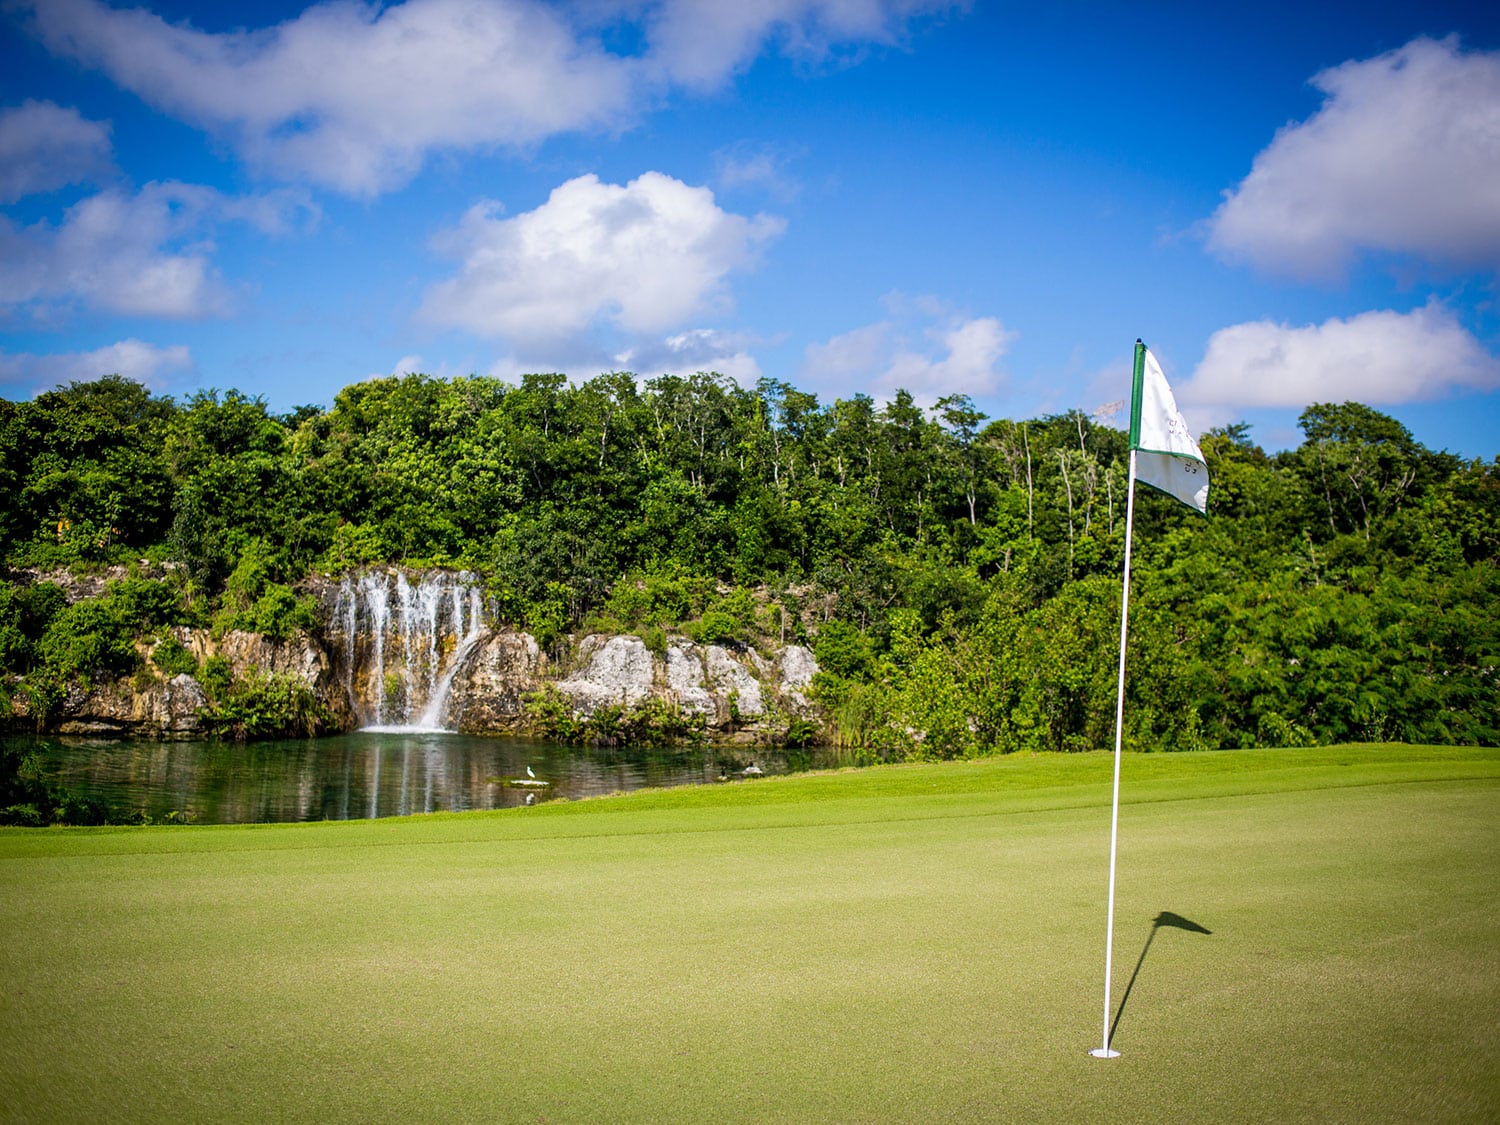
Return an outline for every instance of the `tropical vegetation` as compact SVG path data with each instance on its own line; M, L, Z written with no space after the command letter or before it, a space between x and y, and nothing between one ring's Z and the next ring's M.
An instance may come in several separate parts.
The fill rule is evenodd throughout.
M328 409L306 405L283 415L240 391L201 391L179 402L115 375L0 405L0 668L0 709L22 694L33 717L53 713L69 690L106 678L198 671L170 632L183 623L288 636L317 622L299 583L309 576L383 564L465 568L481 576L497 616L557 651L585 631L635 631L659 650L668 632L737 645L808 644L819 659L817 736L853 760L1098 748L1112 737L1127 439L1105 419L1075 411L1022 421L988 419L962 394L925 408L903 391L884 404L862 394L830 403L771 378L750 389L710 374L649 380L617 371L574 386L559 374L526 375L516 386L491 378L386 377L346 386ZM1242 424L1213 429L1201 440L1214 483L1206 520L1145 489L1138 498L1126 745L1174 750L1372 740L1481 744L1500 742L1500 460L1470 461L1422 446L1399 421L1355 402L1308 407L1297 448L1267 453ZM255 734L268 713L321 730L312 702L271 681L220 688L223 730ZM97 597L68 601L56 577L125 568Z

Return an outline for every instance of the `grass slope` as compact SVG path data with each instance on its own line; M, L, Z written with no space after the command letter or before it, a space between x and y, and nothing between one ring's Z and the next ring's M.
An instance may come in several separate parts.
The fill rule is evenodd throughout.
M829 1120L1494 1120L1500 1116L1500 751L1388 746L1126 757L1115 962L1118 1061L1088 1058L1100 1037L1110 757L1099 754L889 767L476 814L320 825L0 832L0 1114L7 1120L154 1119ZM1152 925L1165 910L1213 932Z

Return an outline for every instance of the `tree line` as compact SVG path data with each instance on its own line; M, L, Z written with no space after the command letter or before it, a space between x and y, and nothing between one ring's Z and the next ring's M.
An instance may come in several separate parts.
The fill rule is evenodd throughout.
M583 631L678 632L732 644L807 643L819 658L817 736L853 759L1098 748L1111 742L1128 440L1123 432L1077 410L1023 421L989 419L961 394L925 409L904 391L882 404L862 394L830 403L771 378L749 389L712 374L644 380L617 371L574 386L561 374L526 375L517 386L489 378L386 377L346 386L329 406L275 413L258 396L205 390L179 402L115 375L0 405L0 556L9 578L0 585L0 703L26 691L45 713L72 685L105 675L168 673L141 664L133 639L183 623L285 634L317 623L297 584L306 576L381 564L460 567L480 575L501 619L556 647ZM1500 461L1469 461L1424 447L1396 420L1358 403L1310 405L1297 449L1267 454L1239 424L1202 437L1213 483L1206 520L1144 489L1138 497L1126 745L1148 750L1368 740L1487 743L1499 741ZM115 565L137 568L102 596L70 605L40 574Z

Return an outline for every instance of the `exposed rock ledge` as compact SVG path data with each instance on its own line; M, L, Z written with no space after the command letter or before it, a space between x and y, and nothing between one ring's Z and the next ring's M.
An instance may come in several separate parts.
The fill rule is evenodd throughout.
M576 714L585 717L605 706L633 707L653 695L703 719L709 730L721 730L744 724L755 726L773 720L775 711L797 713L809 706L803 691L818 668L811 652L800 646L786 646L769 662L749 647L701 646L683 638L670 640L663 655L653 654L641 638L631 635L589 635L579 645L579 669L555 682L556 688L569 699Z
M148 662L153 645L138 645L147 672L95 685L89 692L77 687L71 688L58 713L48 724L48 729L63 734L108 737L138 737L168 740L202 738L201 710L209 704L203 688L194 675L180 674L167 678L155 673ZM243 677L252 671L293 676L310 686L337 720L348 723L349 707L342 685L334 681L329 656L314 639L305 635L285 641L276 641L256 633L232 631L215 640L207 629L173 629L176 639L201 663L212 655L226 658L235 677ZM17 721L29 719L25 694L17 693L11 701Z
M513 733L526 728L525 697L551 684L582 719L607 706L631 707L653 696L701 718L712 734L769 732L809 706L804 693L818 667L810 650L789 645L765 658L750 648L698 644L682 638L670 639L662 653L652 653L641 638L631 635L589 635L579 642L576 658L566 669L555 669L529 633L492 631L474 647L454 678L447 723L466 733ZM196 678L183 674L170 678L142 675L71 692L49 729L66 734L182 739L202 736L198 711L208 702ZM255 670L292 675L306 683L343 724L353 726L347 685L336 660L317 638L305 634L281 643L258 634L231 632L217 640L203 629L178 629L175 636L200 661L215 655L225 657L237 678ZM24 697L15 694L15 720L26 721Z

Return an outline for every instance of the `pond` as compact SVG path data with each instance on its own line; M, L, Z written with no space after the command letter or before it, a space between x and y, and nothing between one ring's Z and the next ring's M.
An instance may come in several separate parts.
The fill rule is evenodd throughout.
M100 799L121 814L143 811L155 821L179 815L194 823L215 824L359 819L430 812L504 808L560 798L574 799L642 788L714 783L754 763L767 774L787 771L786 757L760 748L730 751L685 748L589 748L526 740L427 732L358 732L323 739L248 743L139 741L48 738L26 741L41 750L47 777L78 796Z

